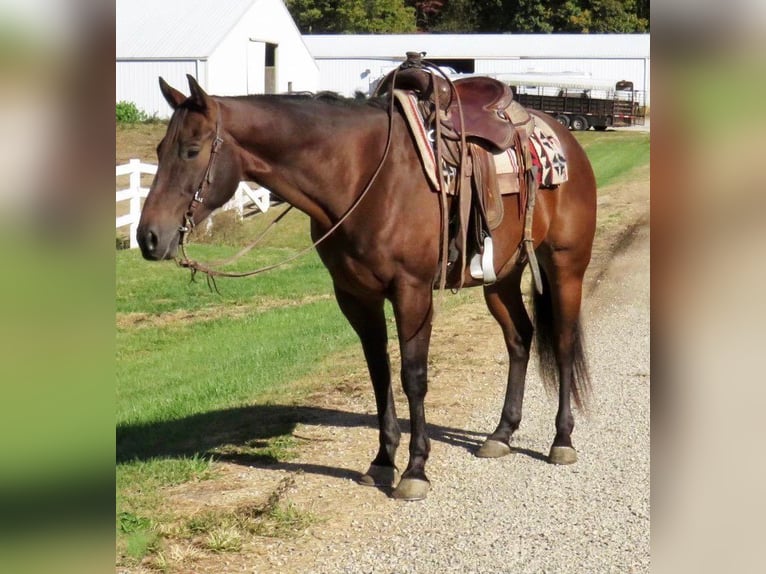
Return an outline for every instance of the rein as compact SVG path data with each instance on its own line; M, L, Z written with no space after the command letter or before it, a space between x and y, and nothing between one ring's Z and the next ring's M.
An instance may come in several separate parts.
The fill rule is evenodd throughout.
M280 262L249 271L241 272L231 272L215 269L204 263L189 259L185 248L187 235L194 229L193 215L198 206L204 202L204 195L212 180L213 169L217 155L223 143L220 133L220 105L218 117L216 121L216 131L209 162L204 175L184 216L184 223L178 228L181 235L180 244L183 259L177 261L180 267L190 268L193 282L197 272L201 272L205 274L209 283L217 290L214 277L245 277L262 273L284 265L304 255L326 240L329 236L337 230L356 209L370 190L378 176L389 154L392 138L394 110L394 97L390 100L387 136L385 148L377 167L366 185L349 208L331 228L311 245ZM282 219L294 206L290 205L287 209L277 216L257 238L239 252L228 259L214 263L216 265L225 265L237 260L255 247L272 227Z

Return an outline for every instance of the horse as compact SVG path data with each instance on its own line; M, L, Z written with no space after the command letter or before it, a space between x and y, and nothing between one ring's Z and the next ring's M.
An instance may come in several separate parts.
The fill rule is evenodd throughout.
M315 240L333 231L315 247L331 277L337 304L361 342L375 396L379 429L377 454L359 482L388 490L394 499L423 500L432 486L425 470L430 449L424 406L428 383L427 363L440 259L441 202L425 177L412 139L401 113L376 99L360 100L295 94L216 96L207 94L190 75L188 97L159 78L161 92L173 110L165 135L157 147L158 169L142 209L136 237L145 260L175 259L185 233L232 197L241 179L255 181L310 217L311 236ZM571 438L574 427L572 404L585 408L589 382L580 322L583 277L590 260L596 221L596 185L590 162L576 139L552 117L538 114L558 136L568 165L568 180L554 189L539 188L533 223L534 250L540 267L542 291L533 294L534 323L523 302L521 278L528 261L516 256L524 224L519 200L504 195L505 217L493 233L496 282L482 286L487 307L501 329L509 358L506 392L498 424L475 454L481 457L501 457L512 452L510 440L521 423L523 394L532 340L535 336L544 383L554 390L558 381L558 405L554 436L548 459L553 464L572 464L578 459ZM401 356L401 383L408 402L411 430L408 465L400 477L394 461L401 435L395 410L384 301L392 304ZM483 285L464 268L446 280L447 289Z

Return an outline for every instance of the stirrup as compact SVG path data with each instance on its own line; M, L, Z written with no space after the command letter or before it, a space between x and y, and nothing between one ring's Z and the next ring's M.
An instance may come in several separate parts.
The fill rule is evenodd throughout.
M489 285L495 282L497 278L494 270L493 257L493 242L489 235L484 238L482 254L476 253L472 258L470 264L470 274L475 279L482 279L485 285Z

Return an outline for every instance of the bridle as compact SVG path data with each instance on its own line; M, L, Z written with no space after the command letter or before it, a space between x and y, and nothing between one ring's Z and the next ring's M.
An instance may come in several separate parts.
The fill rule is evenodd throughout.
M179 226L180 238L179 243L183 250L187 236L195 228L194 219L194 214L199 205L203 204L205 197L205 193L209 187L212 180L213 169L221 147L224 141L220 136L220 107L219 105L215 129L215 136L212 144L210 156L205 172L184 215L183 223ZM184 257L188 261L185 252Z

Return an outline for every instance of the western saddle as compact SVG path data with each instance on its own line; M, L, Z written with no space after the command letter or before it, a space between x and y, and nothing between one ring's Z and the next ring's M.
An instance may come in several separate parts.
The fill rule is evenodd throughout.
M493 78L473 76L452 81L434 64L423 60L421 52L408 52L405 62L381 81L373 95L393 97L393 90L403 90L415 94L426 128L434 133L433 147L436 158L442 209L442 256L437 282L442 290L446 286L446 276L456 270L455 263L460 261L458 285L462 284L468 253L472 254L470 268L472 276L488 285L496 280L491 233L503 219L503 202L498 188L493 154L514 148L519 168L519 214L525 218L524 234L516 256L526 255L529 260L537 289L542 289L532 242L532 218L536 193L536 169L532 165L529 148L529 137L534 126L532 118L522 106L513 100L513 93L509 86ZM446 197L448 193L458 196L450 214Z

